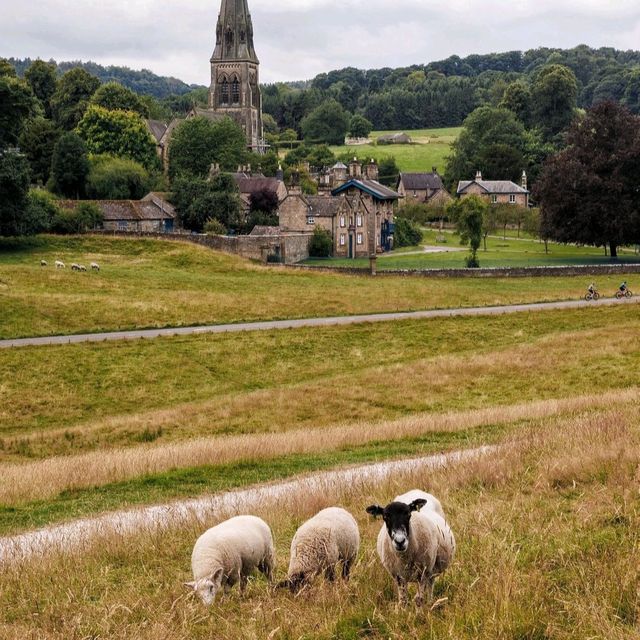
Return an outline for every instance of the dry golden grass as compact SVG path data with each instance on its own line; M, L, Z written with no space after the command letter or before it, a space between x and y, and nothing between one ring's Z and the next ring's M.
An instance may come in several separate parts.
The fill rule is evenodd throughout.
M617 402L637 405L640 400L640 388L635 387L625 390L573 398L548 400L529 403L437 415L425 414L373 424L362 423L346 424L311 431L302 429L278 433L256 434L203 438L165 445L147 446L52 458L30 463L2 465L3 482L0 486L0 503L9 505L21 502L50 498L66 490L98 486L180 468L226 464L235 462L273 459L290 455L322 452L379 441L400 440L429 434L468 430L484 426L514 423L520 421L537 420L592 408L597 409L605 408Z
M534 421L493 455L429 472L417 471L382 482L323 487L316 493L292 493L286 504L266 504L255 513L267 519L275 533L280 577L286 568L289 541L299 523L325 505L341 504L354 513L361 528L363 547L349 585L317 583L297 598L285 592L271 592L262 578L251 581L246 599L236 592L206 611L180 584L188 578L190 549L201 531L231 514L219 513L184 526L123 537L115 534L95 547L6 567L0 577L0 632L3 638L50 640L97 638L151 640L257 639L286 640L427 639L476 640L637 640L640 636L639 564L637 560L640 541L640 502L638 482L640 432L636 406L625 407L623 397L617 409L590 410L567 417ZM397 608L392 583L380 566L373 547L380 524L369 519L363 508L417 485L440 496L458 541L458 555L451 569L437 584L436 597L446 599L435 611Z

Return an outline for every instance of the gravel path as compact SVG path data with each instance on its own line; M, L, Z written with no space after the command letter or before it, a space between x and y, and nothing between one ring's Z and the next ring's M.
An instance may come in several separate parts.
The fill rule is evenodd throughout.
M82 519L11 537L0 538L0 567L47 554L71 551L98 541L103 537L115 534L122 536L132 535L141 530L158 529L179 525L197 518L205 519L215 512L226 514L230 516L250 512L256 508L271 504L284 504L291 492L303 490L314 492L376 480L382 481L392 476L421 469L436 469L486 455L494 451L496 447L482 447L475 449L411 459L379 463L308 475L284 482L266 485L168 504L111 513L96 518Z
M310 327L318 327L385 322L401 320L498 315L547 310L574 309L596 306L607 306L625 304L634 304L640 302L640 297L629 299L601 299L597 302L580 300L498 306L492 307L480 307L373 314L333 317L243 323L126 331L31 338L0 340L0 349L33 346L60 345L143 339L152 339L160 337L276 330Z

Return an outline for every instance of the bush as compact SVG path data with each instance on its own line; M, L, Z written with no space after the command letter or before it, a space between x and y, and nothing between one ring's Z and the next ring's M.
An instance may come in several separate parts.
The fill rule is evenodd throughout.
M86 202L82 202L73 210L62 210L56 218L52 221L51 230L56 233L65 234L73 234L82 233L95 228L101 225L103 221L103 215L99 208L94 203Z
M422 240L422 232L419 226L410 220L403 218L396 218L395 223L394 247L398 248L418 245Z
M320 227L316 227L309 243L309 255L312 257L329 257L332 253L333 245L333 241L330 233Z
M86 187L88 196L93 199L122 200L128 199L137 200L143 198L150 190L150 177L146 169L139 163L129 159L102 155L92 157L90 161L91 167Z
M38 190L33 190L28 193L25 221L25 225L30 229L32 234L42 233L50 230L54 220L60 215L60 209L57 204L55 199L49 192Z
M210 218L204 226L204 233L208 235L225 235L227 231L225 227L221 222L214 218Z

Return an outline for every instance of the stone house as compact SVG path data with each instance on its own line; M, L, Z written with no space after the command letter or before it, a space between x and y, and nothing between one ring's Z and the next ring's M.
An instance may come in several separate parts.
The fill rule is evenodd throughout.
M428 204L443 206L453 199L444 186L442 180L435 167L434 167L431 173L400 173L397 184L397 190L399 195L405 199L405 203L409 204L413 203Z
M522 176L522 187L511 181L491 181L483 180L481 172L478 171L474 180L470 181L460 181L457 190L457 195L462 198L474 195L480 196L488 201L492 204L510 204L525 207L529 207L529 196L530 192L527 188L527 177L524 170Z
M253 174L250 167L239 167L238 172L232 175L240 192L240 196L245 212L249 211L251 203L251 198L252 194L265 190L271 191L277 195L279 203L282 203L288 194L287 188L283 180L279 177L265 177L262 173Z
M405 133L395 133L393 134L385 134L377 138L377 144L411 144L413 139Z

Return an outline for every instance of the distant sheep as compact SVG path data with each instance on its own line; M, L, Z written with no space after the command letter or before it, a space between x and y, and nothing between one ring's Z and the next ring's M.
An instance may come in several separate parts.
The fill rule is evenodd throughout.
M424 604L426 591L428 600L432 600L434 580L450 566L455 553L456 545L453 533L443 517L441 504L435 499L432 505L430 500L423 497L418 497L409 503L397 500L384 507L373 505L367 508L367 512L376 517L382 515L384 522L377 539L377 551L383 565L398 585L398 595L401 605L407 602L407 584L413 582L419 583L415 602L418 607ZM411 497L414 492L410 492L399 498Z
M72 263L71 268L74 271L80 271L80 265L76 263Z
M230 519L208 530L197 541L192 552L192 568L194 581L184 585L195 591L205 605L209 606L214 602L217 592L224 586L225 593L239 581L242 594L246 588L248 577L256 568L271 580L275 563L275 554L271 530L263 520L254 516L239 516Z
M280 583L278 587L288 587L294 592L310 582L314 577L323 573L328 580L334 581L338 563L342 563L342 576L346 581L349 577L350 571L359 551L360 537L358 526L352 515L342 508L332 507L323 510L298 528L291 545L291 555L287 580Z
M94 262L90 265L91 270L98 271L100 271L100 265Z
M55 262L55 268L58 269L63 269L65 268L65 264L61 261L57 260Z
M83 272L87 272L87 270L86 266L82 265L78 265L79 267L79 271Z
M40 262L40 266L43 267L47 267L48 265L47 261L45 260L41 260Z

